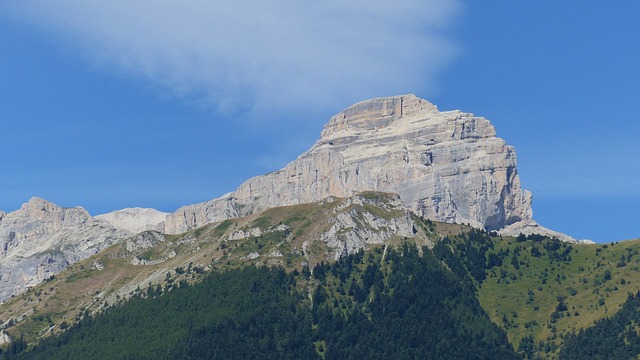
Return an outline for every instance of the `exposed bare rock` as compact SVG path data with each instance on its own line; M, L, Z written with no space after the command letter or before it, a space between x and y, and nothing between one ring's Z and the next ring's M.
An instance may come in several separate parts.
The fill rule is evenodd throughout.
M475 227L498 230L519 222L532 223L531 194L521 188L516 166L516 155L514 149L496 136L495 129L486 119L458 111L439 111L435 105L411 95L369 100L355 104L332 118L322 131L320 138L312 148L279 171L249 179L234 192L208 202L184 207L166 217L165 233L180 233L215 221L255 213L272 207L314 202L331 196L346 197L364 191L377 191L399 194L404 207L428 219L448 222L467 223Z
M117 229L105 222L94 220L85 209L80 207L70 208L63 208L39 198L34 197L19 209L3 216L0 225L0 301L20 292L45 280L56 274L70 264L84 259L125 238L127 233Z
M593 244L594 242L590 240L577 240L567 235L544 227L531 220L532 221L522 221L508 226L499 231L500 235L507 236L517 236L521 234L528 236L529 235L536 234L546 236L551 238L555 237L562 241L571 242L589 243Z
M236 240L245 239L251 237L258 237L262 235L263 233L262 229L258 227L254 227L254 228L243 230L245 229L241 229L234 232L227 237L227 240Z
M259 227L256 227L248 229L241 229L234 232L228 236L227 240L237 240L244 239L252 237L258 237L268 233L277 232L284 232L290 229L286 224L279 224L268 229L264 230Z
M164 235L156 231L145 231L127 239L125 244L125 248L128 252L132 253L139 252L149 249L158 245L166 240Z
M252 260L257 258L261 255L260 254L256 252L252 252L246 256L246 259L248 259Z
M132 234L136 234L144 231L155 230L162 230L164 226L163 222L168 214L151 208L128 208L104 214L95 216L95 219L105 221L109 223L116 228L128 231Z
M250 212L242 212L238 210L238 205L232 195L234 193L230 193L224 195L220 198L206 202L182 207L175 212L168 215L165 219L164 232L170 234L177 234L188 231L207 224L231 218L238 217L252 213Z
M271 258L274 258L283 257L282 253L280 251L276 250L272 251L268 256Z
M351 197L335 209L336 214L332 222L331 228L320 236L320 241L324 241L333 250L333 255L336 260L345 255L354 253L364 248L369 244L384 244L394 237L413 237L418 231L409 211L405 210L398 195L392 194L386 194L381 200L378 194L371 196L366 193Z
M166 258L151 260L142 259L141 257L137 256L130 261L132 265L146 265L146 266L159 264L167 260Z
M0 331L0 346L11 343L12 341L8 334L4 332L4 330Z

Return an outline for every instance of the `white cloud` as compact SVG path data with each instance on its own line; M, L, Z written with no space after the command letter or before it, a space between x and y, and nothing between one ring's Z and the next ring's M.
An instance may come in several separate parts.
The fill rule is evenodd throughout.
M142 77L171 90L181 98L202 101L223 110L255 110L319 108L372 97L411 92L428 93L434 90L437 74L455 57L456 47L446 36L447 27L454 21L460 8L459 0L359 0L347 1L331 0L319 1L289 0L275 1L241 0L227 1L111 0L107 1L62 0L47 2L17 2L3 6L20 19L26 20L58 35L80 49L101 67L112 68Z

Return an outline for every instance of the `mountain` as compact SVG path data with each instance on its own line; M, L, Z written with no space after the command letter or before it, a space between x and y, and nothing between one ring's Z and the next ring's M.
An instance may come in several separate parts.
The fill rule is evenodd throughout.
M93 219L86 210L80 207L70 208L63 208L35 196L18 210L0 216L0 297L1 302L58 273L67 266L97 253L107 247L124 239L129 234L117 229L107 223Z
M350 325L349 333L314 341L316 354L328 356L348 347L355 354L364 354L368 350L345 341L366 328L385 333L384 321L401 322L385 305L405 300L385 297L400 290L394 286L414 277L394 278L392 274L413 245L420 256L434 256L443 267L421 286L443 294L452 286L438 287L443 279L454 276L454 282L464 284L465 301L474 316L452 310L461 322L459 329L446 328L450 336L437 336L440 347L453 337L471 336L480 341L486 333L500 345L503 331L511 345L495 348L510 355L516 346L525 357L556 357L566 337L617 310L628 292L637 293L640 244L629 242L622 246L588 245L538 225L532 218L531 194L521 188L514 149L499 138L489 120L459 111L439 111L435 105L411 95L367 100L349 107L329 120L315 145L281 170L249 179L233 192L208 202L186 206L169 215L152 209L130 208L94 217L81 207L63 208L36 197L12 213L0 212L0 301L0 344L11 341L15 353L22 349L23 340L33 343L101 313L107 313L131 299L154 297L201 282L208 274L249 267L281 267L294 276L296 305L313 309L315 289L323 288L332 300L325 305L335 314L325 313L328 328ZM367 273L368 265L359 254L365 251L367 261L383 264L390 255L392 259L382 273ZM496 333L481 319L487 317L502 330ZM377 324L363 322L382 308ZM469 330L476 320L484 324L479 334ZM360 259L351 264L334 265L353 255ZM333 274L322 279L315 276L330 269ZM380 338L370 337L370 344L385 344ZM312 334L320 324L314 312ZM447 306L458 300L452 297L440 304ZM363 286L384 279L376 288ZM358 276L348 275L355 265ZM414 296L406 283L402 289ZM409 270L414 259L403 264Z
M214 222L255 213L273 207L315 202L330 196L345 197L364 191L378 191L398 194L405 208L425 218L437 221L469 224L474 227L501 231L506 235L542 233L572 241L570 237L541 227L532 219L531 192L522 190L518 176L515 150L496 135L495 129L488 120L458 111L439 111L436 106L412 94L368 100L354 105L334 116L324 128L319 139L311 148L281 170L249 179L233 192L208 202L183 207L166 217L164 232L177 234Z
M373 191L398 194L397 205L427 219L452 223L465 223L477 228L500 231L502 235L543 234L574 242L569 236L543 228L532 219L531 194L521 189L514 149L496 136L495 128L486 119L458 111L439 111L436 106L411 94L368 100L351 106L330 119L318 140L311 148L281 170L249 179L234 192L208 202L182 207L170 215L153 209L129 208L93 217L81 208L64 209L36 197L19 210L10 214L0 213L0 240L4 247L0 260L0 301L56 274L65 267L131 235L148 230L154 230L170 234L179 234L218 221L254 214L275 207L317 202L332 197L346 198L362 192ZM335 251L336 257L350 252L358 246L350 246L344 251Z
M331 197L318 202L273 208L244 217L229 219L176 235L146 231L119 241L86 259L70 265L55 276L0 304L0 341L12 341L9 352L69 330L69 337L54 338L45 345L59 347L68 342L83 347L85 335L72 336L88 332L96 340L104 339L91 329L94 317L100 323L121 324L121 319L148 324L153 331L151 338L172 340L148 343L156 351L174 343L180 346L213 334L229 334L228 340L244 338L254 341L249 332L237 331L247 324L231 315L222 321L183 338L176 334L189 329L168 321L157 327L157 308L167 302L173 307L196 302L172 297L153 304L145 301L200 283L210 274L224 274L231 270L280 267L295 277L295 287L301 314L311 310L314 323L310 331L317 351L324 349L329 357L347 350L360 354L374 348L382 352L397 348L375 347L388 341L408 341L401 351L409 353L437 338L437 346L497 336L505 332L510 345L527 358L556 358L570 335L589 328L594 322L615 315L629 297L640 289L640 241L632 241L610 244L569 243L537 235L510 237L472 228L467 225L436 222L421 217L405 209L397 194L366 192L347 198ZM400 258L412 253L406 246L415 247L422 258L436 257L440 275L423 276L417 258L406 261ZM443 315L427 324L458 324L426 339L415 336L422 333L420 318ZM424 300L435 294L447 294L448 300L429 311L417 304L439 304ZM628 345L635 318L621 317L632 321L628 324L618 323L623 342ZM261 283L251 280L242 302L263 304L249 292ZM236 304L233 297L241 293L223 286L225 299L216 299L226 304ZM486 322L478 328L473 316L487 317L501 330L496 334ZM447 307L457 302L471 306L473 315ZM130 298L135 301L135 316L120 309ZM198 351L215 351L199 341ZM393 275L401 264L405 275L400 278ZM313 315L315 307L321 300L325 309ZM205 313L221 314L218 308L206 307ZM588 341L589 331L575 341ZM293 339L282 333L282 344ZM439 281L454 276L454 284ZM399 285L406 281L421 281L417 284ZM144 338L143 332L128 340ZM357 346L365 339L370 346ZM115 343L105 344L126 351ZM73 349L64 347L62 354ZM164 344L156 350L153 344ZM319 284L324 289L316 294Z

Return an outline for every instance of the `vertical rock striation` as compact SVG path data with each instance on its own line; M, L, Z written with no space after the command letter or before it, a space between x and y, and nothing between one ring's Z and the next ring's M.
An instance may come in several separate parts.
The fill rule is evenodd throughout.
M369 100L353 105L332 118L322 131L320 139L311 148L281 170L249 179L235 191L220 198L203 203L183 207L165 219L165 233L179 233L219 220L258 212L272 207L313 202L332 196L347 197L363 191L397 193L405 207L426 218L439 221L463 223L490 230L517 229L519 224L537 225L532 219L531 194L521 189L514 148L496 136L495 129L486 119L458 111L439 111L436 106L413 95L406 95Z

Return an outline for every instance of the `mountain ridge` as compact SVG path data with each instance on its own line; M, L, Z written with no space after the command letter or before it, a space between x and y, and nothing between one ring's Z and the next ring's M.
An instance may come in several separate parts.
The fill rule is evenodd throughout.
M369 191L398 194L397 203L406 210L426 219L451 223L465 223L477 228L499 231L503 235L542 234L575 243L572 237L542 227L534 221L531 206L532 194L521 188L514 148L496 136L496 131L487 119L459 111L441 111L433 104L414 95L402 95L372 99L352 105L331 118L312 147L280 170L248 179L233 192L206 202L184 206L172 213L166 214L153 209L129 208L93 217L81 207L65 208L35 197L16 211L9 213L0 212L0 245L5 246L0 258L0 301L48 278L69 265L141 231L152 230L176 235L208 224L258 213L276 207L318 202L334 197L347 198ZM408 234L406 226L396 224L402 233ZM334 256L351 252L350 247ZM354 244L362 241L355 235Z

